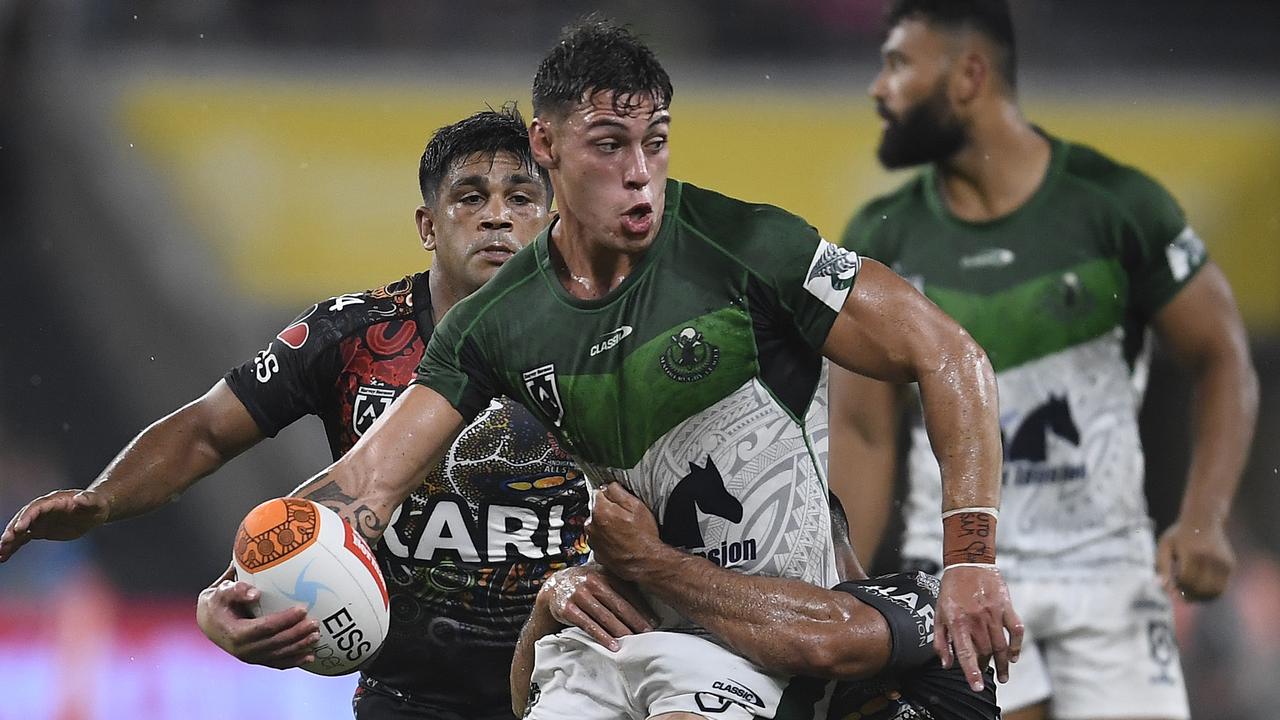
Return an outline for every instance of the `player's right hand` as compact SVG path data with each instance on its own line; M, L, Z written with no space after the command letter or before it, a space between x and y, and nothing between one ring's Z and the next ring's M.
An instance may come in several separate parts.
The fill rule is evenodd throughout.
M250 608L260 595L260 591L247 583L224 580L200 592L197 607L197 623L207 637L226 652L247 663L280 669L296 667L314 660L313 650L320 638L317 623L307 618L305 609L294 608L256 618L252 616Z
M575 626L591 635L595 640L616 653L620 648L617 638L652 630L656 621L651 619L654 615L632 585L611 576L598 566L589 564L560 570L547 579L540 591L540 596L545 596L551 616L562 624Z
M63 540L76 539L105 522L109 514L109 504L104 496L92 490L58 490L35 499L22 508L10 521L0 537L0 563L8 560L21 546L34 539Z

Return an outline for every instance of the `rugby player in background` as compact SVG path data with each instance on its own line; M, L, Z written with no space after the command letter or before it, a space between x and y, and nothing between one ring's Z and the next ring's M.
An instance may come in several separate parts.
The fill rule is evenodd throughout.
M965 327L986 350L997 373L1005 454L999 562L1031 640L999 696L1007 718L1186 718L1188 711L1166 587L1196 600L1221 594L1234 563L1224 526L1252 438L1259 392L1245 333L1229 287L1173 198L1154 180L1087 147L1051 135L1026 121L1017 105L1014 29L1005 0L896 0L889 7L882 68L869 90L885 123L878 156L886 167L928 166L899 190L866 204L850 222L844 245L890 265ZM833 487L849 508L855 547L867 562L874 556L889 508L901 396L893 386L832 371L831 463ZM1194 448L1180 515L1156 545L1145 504L1138 416L1146 381L1149 328L1192 375ZM918 414L911 430L903 555L907 568L937 570L942 551L939 472Z
M415 213L422 246L434 254L431 268L375 290L338 296L312 306L279 334L254 359L233 370L201 398L152 425L128 445L88 489L59 491L33 501L16 515L0 541L0 558L6 559L29 539L74 539L100 524L150 512L251 446L308 414L322 418L335 459L345 453L410 383L437 322L458 301L475 291L547 224L551 196L546 173L532 160L524 119L512 108L480 113L435 132L422 157L419 172L423 203ZM449 460L418 480L375 549L391 598L391 627L378 656L363 670L353 707L358 718L509 718L508 673L515 640L545 575L585 558L582 526L587 510L584 479L547 431L522 407L502 397L488 404L455 442ZM285 669L307 661L318 632L301 608L254 619L247 610L258 594L246 583L232 583L228 574L200 595L197 615L202 628L220 647L247 662Z

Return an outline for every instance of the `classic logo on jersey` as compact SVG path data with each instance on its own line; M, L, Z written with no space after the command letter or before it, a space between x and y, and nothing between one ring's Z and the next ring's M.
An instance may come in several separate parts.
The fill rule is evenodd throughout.
M1199 267L1204 261L1206 252L1202 241L1191 227L1187 226L1166 248L1166 255L1173 278L1176 282L1181 282L1187 278L1194 269Z
M707 342L701 332L692 327L686 327L677 335L671 337L671 343L660 357L660 364L666 374L673 380L683 383L701 381L717 368L720 357L720 351L718 347Z
M825 240L821 240L809 267L804 286L807 291L836 312L840 311L851 288L861 265L861 259L857 254L835 245Z
M990 248L983 251L961 257L959 263L961 269L999 268L1008 266L1016 260L1015 252L1005 248Z
M549 364L525 372L522 377L531 399L541 412L550 419L556 427L560 427L564 417L564 410L558 388L554 364Z
M598 342L592 345L589 355L593 357L601 353L612 349L633 332L633 327L628 325L623 325L618 328L602 336Z
M1005 484L1021 485L1060 482L1083 478L1086 473L1086 465L1079 463L1047 465L1048 455L1049 434L1078 447L1081 441L1079 430L1073 418L1067 398L1061 395L1051 395L1048 400L1027 414L1019 424L1017 430L1010 438L1006 437L1002 427L1002 441L1006 463L1003 470Z
M357 436L362 436L393 403L397 396L397 392L389 388L361 385L357 391L352 410L352 427Z
M753 705L761 708L766 707L757 693L736 680L727 678L712 683L714 693L700 692L694 696L699 706L703 711L716 713L723 712L727 707L723 703L726 698L722 695L729 695L740 703Z

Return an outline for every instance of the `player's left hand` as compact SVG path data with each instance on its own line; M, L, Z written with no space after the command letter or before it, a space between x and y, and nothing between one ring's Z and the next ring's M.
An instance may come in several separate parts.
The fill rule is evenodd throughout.
M643 560L654 556L656 547L663 545L654 516L645 504L616 482L612 482L596 491L592 512L586 526L593 559L605 566L613 575L634 582L642 572Z
M958 661L974 691L983 690L983 669L991 657L995 659L997 679L1007 683L1009 662L1016 662L1021 648L1024 631L1022 622L1014 610L1005 584L998 570L994 568L955 566L946 569L942 577L935 622L934 646L945 669Z
M630 584L614 578L597 565L589 564L560 570L546 580L539 592L536 605L545 605L552 618L561 625L578 627L614 653L621 649L617 639L631 635L651 631L655 622L652 611Z
M1223 592L1235 565L1235 557L1221 522L1191 523L1180 519L1163 532L1157 548L1157 572L1168 591L1178 590L1187 600L1200 601L1213 599Z

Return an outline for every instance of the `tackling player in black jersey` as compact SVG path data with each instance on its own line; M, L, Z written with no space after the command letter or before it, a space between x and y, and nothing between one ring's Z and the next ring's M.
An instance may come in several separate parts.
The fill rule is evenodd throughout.
M538 701L539 687L530 684L535 641L572 623L608 646L617 637L645 631L628 613L631 583L698 623L724 644L769 671L797 675L787 687L773 717L777 720L996 720L1000 717L992 669L986 668L983 690L972 690L960 665L943 668L932 645L939 580L924 573L896 573L868 579L850 545L847 519L838 498L831 496L832 535L842 582L830 590L795 580L742 574L662 543L654 517L645 505L615 482L598 491L589 526L595 559L601 563L567 569L546 581L518 646L511 679L514 712L520 714ZM717 688L707 687L707 712L727 702ZM739 688L738 703L751 704L750 688Z
M423 202L416 215L421 241L434 256L431 272L412 275L375 290L337 296L315 304L286 327L250 361L226 374L206 395L147 428L85 491L63 490L35 500L16 515L0 542L0 558L6 558L30 538L71 539L98 525L151 511L257 442L308 414L322 418L334 459L346 453L412 380L437 321L457 302L483 285L510 256L533 239L549 220L550 192L545 172L533 162L523 119L512 109L483 112L439 130L426 147L419 170ZM586 552L582 529L587 510L584 477L526 409L503 399L494 402L457 439L450 453L403 504L375 550L391 595L391 628L379 655L364 669L354 704L357 718L509 718L508 672L516 638L544 578L554 570L581 562ZM246 609L257 591L223 577L201 595L197 613L202 629L221 647L246 662L290 668L307 660L317 630L300 609L254 619Z

